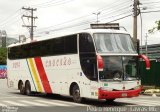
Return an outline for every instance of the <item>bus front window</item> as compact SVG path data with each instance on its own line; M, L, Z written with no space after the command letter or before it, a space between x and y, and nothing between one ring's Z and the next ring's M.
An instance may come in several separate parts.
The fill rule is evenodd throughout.
M99 76L100 80L135 80L137 75L137 57L135 56L103 56L104 66L103 71L99 71Z
M115 34L111 33L113 34L107 33L95 33L94 35L95 45L96 43L96 48L98 53L136 53L136 51L133 45L132 41L130 37L131 36L127 34L123 34L113 33Z

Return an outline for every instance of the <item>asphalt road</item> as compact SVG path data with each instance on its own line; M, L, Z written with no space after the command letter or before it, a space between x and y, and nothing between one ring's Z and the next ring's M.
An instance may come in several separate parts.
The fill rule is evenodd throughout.
M144 112L149 111L158 112L160 111L160 97L144 96L142 95L138 97L134 98L129 98L117 99L112 103L107 103L103 101L93 100L87 100L82 104L80 104L74 103L71 97L61 96L50 95L42 94L36 94L29 96L21 95L18 90L9 88L7 86L7 80L5 79L0 79L0 112L88 112L94 112L92 111L99 112L103 112L108 110L106 109L110 109L113 108L113 110L109 110L112 112L119 111L115 109L122 109L122 110L129 107L141 107L148 106L145 108L141 108L142 110L140 111ZM134 108L129 108L130 111L134 112L136 111L132 109ZM154 106L159 106L159 107L154 108L156 107ZM125 110L123 111L127 111L129 110Z

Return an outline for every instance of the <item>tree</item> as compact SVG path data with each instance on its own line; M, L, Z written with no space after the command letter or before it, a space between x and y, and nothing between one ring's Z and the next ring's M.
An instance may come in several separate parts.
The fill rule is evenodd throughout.
M0 48L0 65L6 65L7 55L7 48Z
M148 30L149 33L154 33L152 32L159 31L160 29L160 20L159 20L155 22L156 26L156 27L151 28L153 29Z

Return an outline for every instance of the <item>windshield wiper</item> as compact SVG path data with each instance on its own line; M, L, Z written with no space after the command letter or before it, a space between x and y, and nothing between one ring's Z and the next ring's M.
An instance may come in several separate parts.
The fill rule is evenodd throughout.
M113 78L114 81L122 81L122 79L118 78Z

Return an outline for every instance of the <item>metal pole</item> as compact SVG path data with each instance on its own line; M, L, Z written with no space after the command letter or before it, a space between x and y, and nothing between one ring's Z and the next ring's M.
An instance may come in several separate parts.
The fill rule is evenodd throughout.
M23 7L22 9L31 11L31 16L23 15L22 17L32 18L31 19L31 25L26 26L28 25L23 25L23 27L29 27L30 29L30 37L32 41L33 39L33 32L34 34L33 28L37 26L33 26L33 22L35 18L36 19L38 18L33 16L33 11L34 11L38 10L35 8L35 9L28 7L30 8L25 8Z
M31 28L30 37L32 41L33 39L33 7L31 10Z
M134 0L134 10L133 23L133 38L135 42L137 39L137 10L138 0Z
M147 44L147 40L148 36L146 32L146 39L145 43L146 51L145 52L147 57L148 51Z
M98 13L92 13L95 14L97 16L97 20L96 22L98 25L99 20L98 22L98 17L101 12L96 12Z

